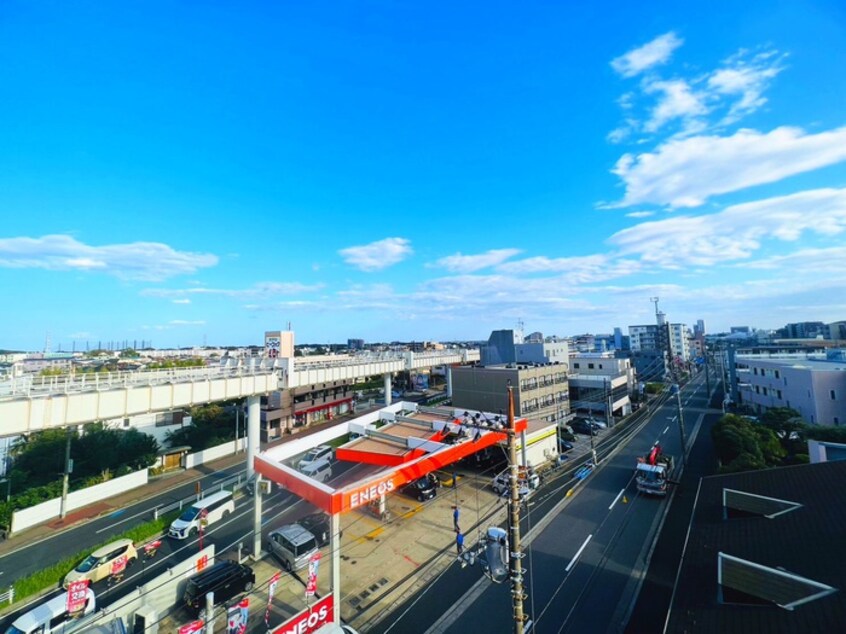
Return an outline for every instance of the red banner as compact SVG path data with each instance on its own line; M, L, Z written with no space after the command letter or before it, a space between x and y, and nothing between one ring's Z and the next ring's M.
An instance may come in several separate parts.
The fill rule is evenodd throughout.
M178 630L178 634L193 634L202 630L205 624L203 620L199 619L185 625L181 626Z
M244 599L228 609L228 627L227 634L245 634L247 626L249 613L249 599Z
M82 610L85 606L87 595L87 591L89 580L87 579L70 582L67 592L67 612L71 614Z
M317 550L310 558L308 568L308 575L305 593L306 597L310 597L315 595L317 591L317 577L321 553Z

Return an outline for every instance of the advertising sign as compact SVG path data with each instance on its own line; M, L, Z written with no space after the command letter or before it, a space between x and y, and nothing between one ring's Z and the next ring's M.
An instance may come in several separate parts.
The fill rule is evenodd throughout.
M85 605L89 580L87 578L70 583L67 593L67 611L71 614L83 609Z
M281 577L281 573L277 572L271 577L269 585L269 592L266 612L265 615L265 622L269 628L269 623L272 601L274 595L276 590L277 585Z
M202 619L198 619L180 627L178 630L178 634L193 634L201 631L204 627L204 622Z
M125 554L113 560L111 565L110 574L113 575L117 575L121 573L126 569L127 563L127 556Z
M280 626L273 630L272 634L311 634L334 620L333 599L333 595L329 594L308 609L303 611Z
M245 634L247 626L249 611L249 599L245 599L228 609L228 634Z
M317 550L310 558L308 568L308 575L305 593L306 597L310 597L315 595L317 591L317 577L321 553Z

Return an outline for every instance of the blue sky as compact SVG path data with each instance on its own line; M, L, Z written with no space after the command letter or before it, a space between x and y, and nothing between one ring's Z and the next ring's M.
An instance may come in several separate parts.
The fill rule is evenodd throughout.
M705 319L711 332L742 324L771 329L792 321L846 319L846 10L841 2L716 2L693 9L677 2L515 3L368 2L298 3L113 3L9 2L0 7L0 280L6 301L0 315L0 348L41 350L48 332L54 347L150 339L156 347L261 343L263 332L292 324L298 342L483 339L522 320L527 330L567 336L653 322L653 296L674 323Z

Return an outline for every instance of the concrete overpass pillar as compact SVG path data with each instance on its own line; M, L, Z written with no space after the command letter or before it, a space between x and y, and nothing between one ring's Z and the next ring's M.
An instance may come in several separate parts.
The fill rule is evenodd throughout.
M446 393L448 398L452 398L453 394L452 377L451 366L446 364Z
M259 453L260 445L260 397L256 395L247 397L247 407L248 411L247 422L247 476L250 477L255 473L254 464L254 458Z
M392 390L391 373L387 373L383 375L383 381L385 396L385 404L389 406L392 402Z

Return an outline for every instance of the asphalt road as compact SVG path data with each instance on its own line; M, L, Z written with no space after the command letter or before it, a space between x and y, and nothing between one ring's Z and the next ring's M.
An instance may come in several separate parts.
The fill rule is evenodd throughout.
M621 631L638 587L637 574L642 570L667 502L663 499L638 495L632 479L637 457L645 454L657 439L666 451L679 459L681 447L676 405L673 397L651 414L651 419L633 439L614 456L604 460L604 466L585 480L579 493L535 537L524 559L527 598L523 611L529 615L538 634L566 632L614 632ZM454 632L507 632L513 629L512 604L508 584L495 585L483 577L477 567L462 569L457 565L452 567L422 594L399 606L392 617L385 619L372 631L377 633ZM685 408L701 408L705 406L704 378L698 377L681 391ZM544 509L529 506L529 522L537 523L544 516ZM686 432L689 439L697 418L691 412L685 418Z
M157 554L145 562L139 552L139 561L129 569L122 582L110 586L106 580L93 585L99 608L105 607L162 573L176 561L180 561L199 551L199 537L179 541L165 537ZM6 571L10 559L37 570L65 555L64 548L72 548L71 552L78 552L86 547L72 540L89 540L92 545L100 543L111 535L126 529L129 522L115 524L116 518L103 518L11 554L0 560L0 566ZM239 543L243 543L246 552L251 552L253 533L253 497L241 495L236 501L235 512L227 518L209 526L203 537L205 545L214 543L218 556L225 551L236 550ZM280 525L291 522L316 511L314 507L288 491L275 487L271 494L263 496L262 521L263 536ZM188 485L188 492L171 492L126 509L120 516L129 518L143 510L148 511L158 505L185 497L194 493L194 485ZM370 467L340 462L333 464L333 482L338 483L357 476ZM20 614L33 607L29 606L6 616L0 622L0 631L4 631ZM213 478L218 481L231 473L221 472ZM37 558L36 562L26 561L26 557ZM234 467L231 471L237 471L244 467ZM53 595L40 599L44 602ZM149 514L145 514L143 520L149 519Z

